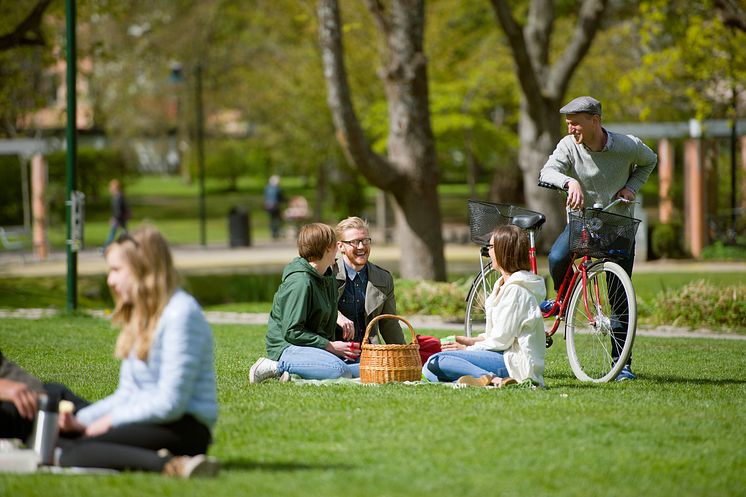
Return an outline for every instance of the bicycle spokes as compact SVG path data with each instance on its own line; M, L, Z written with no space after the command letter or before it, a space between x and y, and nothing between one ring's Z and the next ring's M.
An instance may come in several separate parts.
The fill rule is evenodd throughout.
M602 382L614 378L625 362L630 352L636 324L630 320L630 306L634 306L634 291L629 278L621 267L614 263L602 262L588 268L586 278L580 280L573 290L567 313L567 341L568 357L575 374L580 380Z
M493 270L490 263L484 265L481 272L476 275L469 294L467 298L467 308L465 318L465 334L470 337L475 336L485 331L486 323L486 317L485 306L487 297L494 287L495 283L500 276L499 272Z

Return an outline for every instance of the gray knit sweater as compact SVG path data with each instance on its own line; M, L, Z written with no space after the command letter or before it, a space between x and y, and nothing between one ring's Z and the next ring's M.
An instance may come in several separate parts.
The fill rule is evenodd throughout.
M605 148L599 152L593 152L587 146L576 144L571 134L564 137L559 143L540 172L540 180L561 187L571 178L577 179L582 187L586 208L596 203L607 205L612 201L616 193L625 186L637 194L657 164L657 155L637 137L606 131L608 136ZM631 215L632 207L619 205L611 210L620 214Z

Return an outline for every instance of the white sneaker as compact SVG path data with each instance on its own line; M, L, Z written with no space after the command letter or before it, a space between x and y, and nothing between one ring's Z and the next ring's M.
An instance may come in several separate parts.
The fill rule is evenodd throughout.
M278 362L261 356L251 367L249 373L249 380L250 384L257 384L269 379L278 377Z

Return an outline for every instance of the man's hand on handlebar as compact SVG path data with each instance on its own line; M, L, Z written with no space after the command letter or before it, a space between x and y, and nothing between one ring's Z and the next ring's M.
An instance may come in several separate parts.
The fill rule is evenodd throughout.
M584 209L584 197L582 189L578 181L572 178L567 180L563 189L557 186L543 181L537 182L538 186L545 188L561 190L567 192L567 199L566 204L571 210L578 211ZM601 210L607 210L620 203L635 203L636 193L625 186L614 195L615 200L610 204ZM600 209L602 204L598 204Z
M584 197L581 186L577 180L573 179L569 179L563 187L559 187L553 184L542 181L538 181L538 186L545 188L560 190L567 194L567 198L566 205L570 207L573 210L581 210L584 205Z
M636 196L635 192L634 192L625 186L615 195L615 198L622 198L630 202L635 200Z
M568 193L566 205L570 207L573 210L579 210L583 209L584 205L584 197L581 186L578 181L574 179L570 179L567 183L567 191Z

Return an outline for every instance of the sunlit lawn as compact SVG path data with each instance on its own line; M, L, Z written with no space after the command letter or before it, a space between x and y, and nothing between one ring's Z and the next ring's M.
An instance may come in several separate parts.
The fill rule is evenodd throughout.
M246 378L248 367L263 351L263 326L219 325L215 329L220 416L211 453L220 459L224 470L217 479L185 482L137 472L112 476L0 475L0 496L237 495L331 496L335 495L438 496L517 496L744 495L746 484L746 340L637 338L634 362L639 381L598 385L581 384L570 375L561 338L547 353L547 390L455 390L439 385L403 386L312 386L272 382L249 387ZM90 318L57 318L34 321L0 319L0 342L3 352L46 380L62 381L90 400L98 399L115 389L118 365L111 355L115 334L106 321Z

